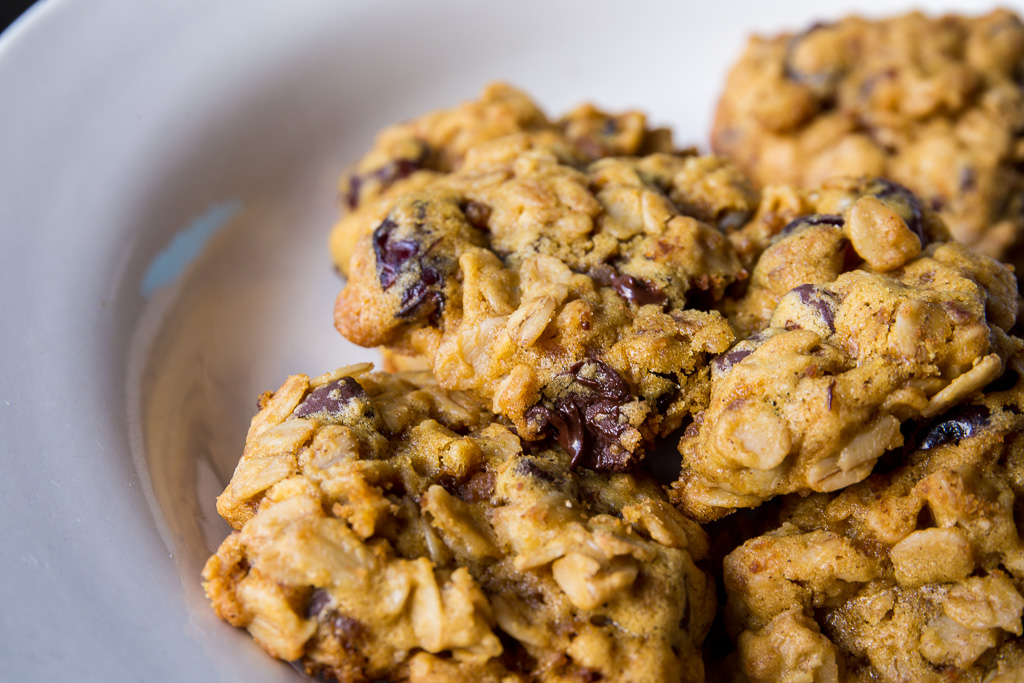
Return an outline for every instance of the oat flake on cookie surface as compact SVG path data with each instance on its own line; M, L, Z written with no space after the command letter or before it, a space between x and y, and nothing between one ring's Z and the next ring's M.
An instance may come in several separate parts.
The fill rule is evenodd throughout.
M277 392L265 394L249 431L243 456L217 507L234 529L203 569L204 586L219 617L246 630L274 657L300 662L308 672L349 681L704 681L700 647L714 612L714 581L694 564L706 555L709 541L703 531L669 504L657 484L641 475L569 471L569 455L560 449L532 448L467 394L443 390L425 373L379 374L354 366L311 380L303 375L291 376Z
M1021 617L1024 610L1024 543L1021 538L1024 497L1024 407L1019 357L1009 388L999 387L907 432L906 452L896 465L838 493L785 497L775 529L746 542L725 558L724 571L728 599L725 620L739 647L728 667L735 681L938 682L1017 683L1024 674L1024 642Z
M1024 27L1018 17L1005 9L974 17L951 15L932 17L917 13L879 20L854 17L814 25L800 32L753 38L728 75L712 131L712 149L731 158L758 183L815 186L832 176L886 176L914 190L948 222L954 238L988 255L1022 262L1018 247L1024 230L1024 140L1020 137L1024 127Z

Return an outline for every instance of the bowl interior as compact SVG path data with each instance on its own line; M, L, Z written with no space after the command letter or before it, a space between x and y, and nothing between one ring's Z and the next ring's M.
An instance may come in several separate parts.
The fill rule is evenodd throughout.
M231 23L222 7L209 23L182 28L154 60L179 60L166 68L165 94L153 106L137 157L136 189L123 215L124 244L116 303L123 321L113 345L127 362L127 406L134 462L159 530L173 560L196 637L208 640L211 657L229 659L256 648L245 636L219 623L208 606L198 580L202 565L230 530L215 512L215 499L232 475L258 395L299 371L312 375L378 355L344 341L332 328L332 302L342 282L329 261L325 239L336 214L336 183L340 172L370 145L374 132L389 123L471 98L490 80L506 80L527 89L552 116L586 100L610 109L642 108L655 124L673 126L678 144L704 144L715 100L729 62L737 55L751 26L775 31L782 15L796 28L814 18L810 3L753 4L742 17L732 17L719 6L649 2L602 9L581 3L546 3L528 0L502 10L488 3L314 3L302 12L258 5L244 23L246 32L223 33ZM292 677L290 668L266 668L265 677Z

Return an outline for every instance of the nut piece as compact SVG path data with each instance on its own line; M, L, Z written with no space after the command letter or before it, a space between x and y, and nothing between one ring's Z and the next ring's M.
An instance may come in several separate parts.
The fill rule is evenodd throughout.
M891 549L889 557L893 564L897 583L904 588L916 588L924 584L954 582L967 578L974 567L974 560L968 539L962 530L954 528L934 528L915 531L908 535Z
M573 603L580 609L594 609L605 603L618 593L629 588L635 580L638 572L636 562L630 558L618 558L605 567L597 559L578 553L571 553L552 563L552 576Z
M757 524L768 530L743 543L724 558L725 624L737 636L739 669L734 680L809 681L836 675L828 662L835 662L842 680L891 682L945 680L1016 682L1024 668L1024 548L1020 513L1024 500L1024 377L1014 387L992 392L907 433L919 447L892 458L885 469L839 492L786 496L779 507L759 513Z
M750 399L732 403L721 415L713 427L712 438L717 447L734 463L740 466L765 471L778 467L790 452L791 440L787 426L771 407L755 399Z
M816 623L795 610L790 610L779 615L767 626L756 634L745 630L740 636L738 643L739 658L745 672L754 683L839 683L837 648L820 632Z
M884 272L896 269L919 254L922 247L920 239L909 228L903 218L878 198L869 195L858 199L850 210L845 229L856 251L873 269Z

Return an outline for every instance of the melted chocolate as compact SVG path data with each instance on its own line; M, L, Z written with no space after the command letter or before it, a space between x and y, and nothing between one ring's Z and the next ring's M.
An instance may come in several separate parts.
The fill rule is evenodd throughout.
M526 419L537 427L539 431L549 427L553 428L558 442L571 456L571 469L581 465L597 470L616 471L625 469L632 463L633 455L622 447L620 438L630 427L621 414L621 405L634 399L628 385L611 367L598 360L589 359L576 363L570 370L574 384L586 391L570 390L556 401L553 408L542 405L532 406L525 415ZM587 374L581 374L586 368Z
M308 394L292 413L296 417L303 418L314 417L331 419L339 417L345 410L351 401L355 399L369 400L368 396L356 380L351 377L343 377L335 381L317 388Z

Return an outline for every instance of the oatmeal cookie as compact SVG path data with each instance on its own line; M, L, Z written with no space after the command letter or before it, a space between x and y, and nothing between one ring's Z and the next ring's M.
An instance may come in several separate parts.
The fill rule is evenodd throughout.
M339 195L344 213L331 232L329 247L336 266L345 274L358 239L375 228L390 210L394 198L424 187L433 180L457 169L470 149L482 143L517 133L529 134L539 144L550 144L575 163L581 164L603 157L672 151L671 133L666 129L650 129L642 112L630 111L619 114L606 113L589 104L580 106L557 120L550 120L526 94L504 83L492 83L485 88L479 98L450 109L434 111L410 121L388 127L379 133L372 149L343 176L339 184Z
M569 454L557 449L532 449L466 393L443 391L427 373L377 374L357 366L311 380L302 375L290 377L278 391L264 396L247 438L244 454L217 507L235 530L203 568L204 586L219 617L246 630L271 654L340 681L614 681L703 681L700 645L714 613L714 582L693 563L706 555L709 541L703 531L668 503L656 482L635 475L568 471Z
M636 464L651 438L669 433L707 400L707 358L726 349L734 337L724 317L708 308L748 275L726 235L737 231L756 206L757 197L732 165L718 158L668 154L601 159L580 170L527 134L519 134L471 148L459 170L438 179L424 190L399 197L374 230L360 241L335 309L336 326L349 340L364 346L384 346L428 358L442 387L471 391L513 422L521 437L535 441L555 432L576 463L601 470L625 470Z
M865 177L857 179L835 178L814 189L776 186L767 191L752 221L729 236L738 252L755 259L749 284L743 296L725 301L723 308L740 339L764 329L781 298L796 286L828 283L844 272L858 267L880 272L895 270L918 255L929 243L949 241L949 233L945 223L904 186L885 179ZM1006 297L1008 293L999 291L997 297Z
M906 432L907 450L895 468L836 493L786 498L777 529L745 543L725 559L726 621L738 642L737 681L1016 682L1024 668L1024 642L1021 617L1024 607L1024 552L1020 512L1024 499L1024 398L1019 380L1016 387L986 395L935 418L918 421Z
M914 212L910 194L880 199L875 181L857 181L853 185L869 191L847 205L847 210L798 218L768 248L756 266L749 291L733 310L737 325L747 337L712 361L711 403L690 426L680 444L684 469L671 494L686 513L703 520L715 519L738 507L753 507L778 494L833 491L866 478L881 455L903 445L902 423L920 417L933 418L975 394L1003 373L1007 359L1021 347L1021 341L1008 333L1018 320L1018 297L1012 270L955 242L921 245L920 212Z
M1024 26L1011 11L999 10L980 17L947 16L932 18L916 13L875 22L854 16L834 23L817 24L800 33L753 38L729 75L718 109L712 133L712 149L731 158L758 183L815 186L834 175L868 175L889 177L913 189L947 221L954 238L988 255L1003 259L1024 231L1024 139L1024 93L1020 84L1024 66Z

